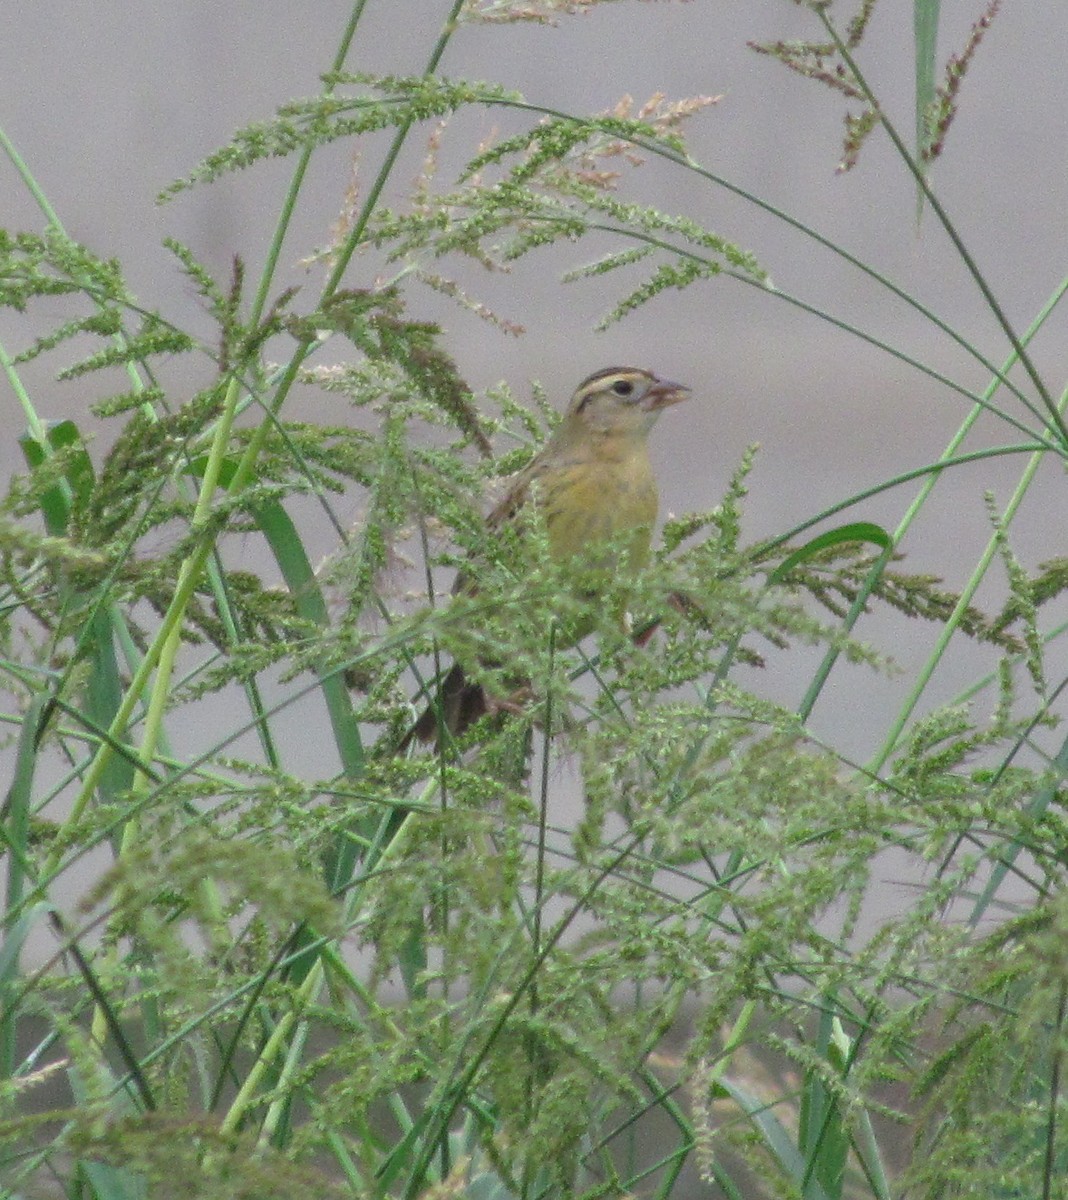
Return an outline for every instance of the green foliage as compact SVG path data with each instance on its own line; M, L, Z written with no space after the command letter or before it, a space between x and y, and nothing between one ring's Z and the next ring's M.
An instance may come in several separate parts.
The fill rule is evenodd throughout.
M519 94L491 84L452 81L433 76L406 78L337 72L323 76L323 82L332 90L326 95L283 105L275 120L251 125L237 132L229 145L213 153L186 178L170 185L159 198L168 199L192 186L213 181L224 174L246 168L268 157L287 156L300 149L312 149L340 139L443 117L466 105L520 100ZM337 85L350 85L373 89L372 94L345 100L332 93Z
M1029 573L1011 549L1012 506L993 511L990 551L962 593L900 562L901 537L868 520L828 523L879 487L753 546L744 535L751 449L712 510L669 521L651 567L635 585L555 565L536 511L516 539L487 534L483 498L529 461L557 417L537 387L529 405L503 386L475 394L418 302L417 281L516 331L429 265L456 254L492 267L552 244L609 234L617 247L566 273L573 280L643 269L604 321L621 320L668 289L737 278L774 291L751 254L687 216L627 199L628 173L650 156L709 181L687 153L680 126L712 101L704 96L587 118L536 107L501 86L448 80L430 72L410 79L333 71L322 93L242 132L165 195L279 155L306 155L340 139L387 133L394 151L414 127L474 106L530 116L530 126L472 155L454 181L437 190L433 162L404 205L346 202L319 296L274 289L274 259L251 288L241 258L219 282L185 245L166 243L218 330L207 347L130 295L119 268L50 227L44 235L0 232L0 303L27 320L25 349L0 358L26 413L24 461L0 500L0 666L13 768L0 831L7 868L0 969L0 1186L18 1196L52 1183L67 1196L671 1196L690 1161L720 1196L1052 1196L1066 1166L1058 1128L1065 1017L1065 747L1045 747L1057 720L1044 617L1068 586L1062 559ZM939 646L872 762L861 765L808 719L829 678L860 690L895 658L853 635L875 606L938 630ZM880 130L904 147L855 62L875 5L866 0L840 30L828 3L811 3L821 40L761 48L867 106L849 126L847 157ZM454 744L400 755L397 748L453 658L506 702ZM30 360L99 386L94 424L40 419L18 373ZM995 664L988 678L946 704L925 690L951 637L963 633ZM991 4L927 116L932 144L907 161L911 171L944 135ZM1045 424L1016 452L1063 453L1061 416L1037 374L1027 416ZM774 698L775 663L814 649L824 657L801 704ZM539 19L578 5L456 5L438 50L467 20ZM352 422L294 419L296 384L351 408ZM197 352L212 375L194 395L171 383L170 360ZM1009 597L992 618L973 597L991 562L1004 569ZM916 1147L896 1180L882 1148L904 1142L908 1126ZM478 577L478 592L445 600L455 568ZM874 888L888 877L909 881L875 912ZM581 797L575 820L556 811L565 783ZM926 470L931 485L955 463L956 446ZM323 525L337 549L312 565ZM404 264L391 282L373 282L381 263ZM658 1151L649 1159L635 1137L650 1128ZM983 410L1011 367L995 372Z

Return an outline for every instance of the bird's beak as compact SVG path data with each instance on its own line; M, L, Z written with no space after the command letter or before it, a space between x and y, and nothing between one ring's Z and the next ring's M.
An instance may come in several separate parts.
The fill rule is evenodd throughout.
M668 380L659 380L647 391L641 402L642 407L647 411L655 411L680 402L686 399L690 393L691 389L684 385Z

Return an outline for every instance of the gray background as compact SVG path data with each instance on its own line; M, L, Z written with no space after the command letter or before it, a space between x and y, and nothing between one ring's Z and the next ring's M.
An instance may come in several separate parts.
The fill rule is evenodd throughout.
M444 323L448 347L474 388L505 379L521 393L537 377L562 404L577 380L599 366L621 361L645 365L695 386L693 402L666 415L653 439L666 512L714 505L747 444L762 444L747 511L746 538L774 534L847 494L934 458L966 412L964 400L890 357L766 293L722 279L663 297L603 335L592 326L623 288L609 279L560 286L558 273L609 248L592 243L531 257L507 277L461 276L528 332L513 340L423 290L411 293L412 313ZM291 164L273 161L155 208L154 195L245 123L266 117L291 96L314 95L349 10L344 2L292 3L63 4L40 1L7 22L0 57L0 119L72 234L100 254L118 256L142 301L202 334L211 329L196 297L159 242L168 233L185 242L224 279L233 253L242 254L254 279L270 237ZM690 123L690 145L695 158L820 230L890 275L1000 362L1007 345L930 213L916 227L913 184L883 137L876 133L853 174L836 176L845 101L745 48L745 41L818 35L810 14L786 0L611 3L559 24L469 27L453 38L441 68L447 74L500 81L554 107L600 112L628 92L639 104L657 89L674 96L722 93L722 101ZM962 108L933 182L1017 329L1024 329L1061 277L1066 207L1064 63L1067 17L1059 0L1006 4L964 83ZM778 286L875 333L975 389L986 384L984 372L938 332L836 257L722 190L656 164L628 193L683 212L756 252ZM837 672L813 716L813 727L859 757L868 754L938 632L883 614L859 629L898 659L905 673L883 679L856 668ZM963 582L988 536L983 490L1006 500L1023 460L1004 459L947 476L906 545L909 567ZM429 0L372 1L350 67L401 73L420 71L448 3ZM322 275L297 263L326 239L348 177L352 146L338 146L316 159L285 251L279 282L301 282L313 296ZM912 137L911 4L881 4L860 59L903 133ZM1061 552L1060 469L1050 461L1021 515L1013 544L1028 567ZM96 393L93 381L58 384L36 366L26 371L40 413L82 416ZM817 656L771 656L759 686L782 700L797 702ZM456 163L495 127L508 131L512 117L498 112L464 116L447 134L445 162ZM995 660L964 645L950 654L929 699L946 700ZM41 220L11 169L0 168L0 212L7 227L39 229ZM946 0L939 57L959 49L980 9L978 0ZM1034 347L1040 367L1056 392L1066 363L1057 316ZM914 493L908 486L869 502L851 514L893 528ZM4 474L20 462L13 441L23 422L12 396L5 395ZM42 325L0 314L0 338L15 351ZM418 135L395 177L397 199L418 170L424 140ZM305 397L310 416L347 419L338 398ZM1015 440L1014 433L985 418L971 447ZM371 179L385 141L371 138L363 148L363 179ZM180 378L191 391L212 375L206 360ZM317 553L333 549L327 529L311 534ZM366 283L357 260L348 284Z

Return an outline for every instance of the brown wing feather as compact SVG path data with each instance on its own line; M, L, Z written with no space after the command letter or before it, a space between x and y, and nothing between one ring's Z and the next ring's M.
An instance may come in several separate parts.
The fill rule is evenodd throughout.
M455 662L440 685L437 704L428 705L400 744L399 752L403 753L413 740L437 744L440 730L444 728L452 737L458 737L489 711L490 705L483 686L469 680L461 664ZM542 452L516 478L506 494L490 512L486 519L487 529L492 532L507 526L530 499L532 483L556 468L560 464L546 462L546 456ZM470 572L460 571L452 588L454 594L464 593L473 594L478 588Z
M427 706L399 745L398 752L403 753L414 739L423 743L438 742L440 728L444 728L452 737L458 737L490 710L484 688L480 684L469 681L461 664L455 662L441 683L437 702Z
M486 527L489 532L495 532L507 526L530 499L532 483L546 475L550 470L555 471L559 464L547 462L544 453L535 458L516 478L506 494L489 513L486 518ZM452 594L464 592L471 594L475 589L474 581L468 572L461 570L453 584Z
M508 492L490 512L486 520L488 529L497 530L508 524L530 499L531 485L551 471L555 472L567 464L555 459L551 461L543 451L518 475Z

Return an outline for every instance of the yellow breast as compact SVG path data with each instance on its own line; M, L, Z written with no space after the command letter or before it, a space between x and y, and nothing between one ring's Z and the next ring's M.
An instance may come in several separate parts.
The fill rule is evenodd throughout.
M571 464L547 482L539 502L543 505L551 555L558 562L573 558L586 560L584 565L616 569L621 565L632 571L640 569L648 560L658 505L657 491L647 455L642 453L617 461L589 461Z

